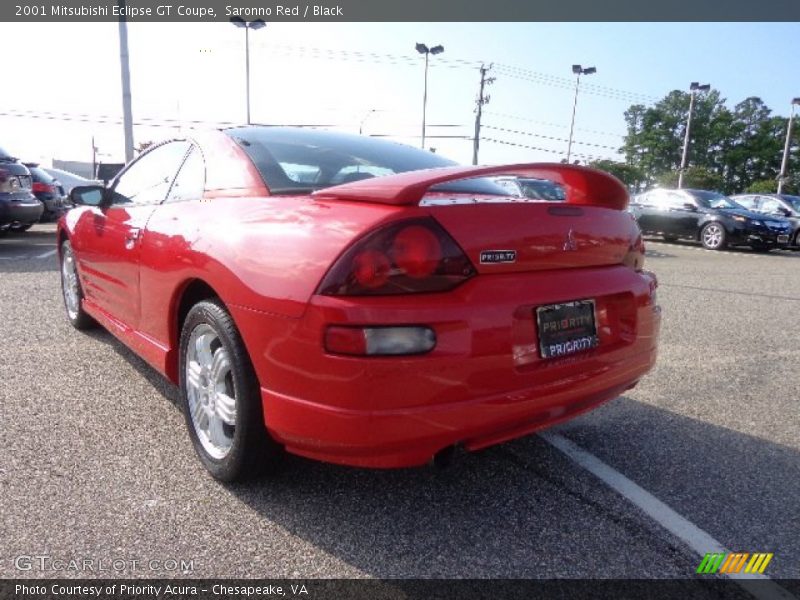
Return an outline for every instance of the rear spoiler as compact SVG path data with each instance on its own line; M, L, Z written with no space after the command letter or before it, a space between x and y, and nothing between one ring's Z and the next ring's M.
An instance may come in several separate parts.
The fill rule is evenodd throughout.
M432 186L458 180L492 176L514 176L544 179L556 182L564 186L566 193L566 204L593 206L625 210L629 200L628 191L624 184L612 175L592 168L556 163L531 163L514 165L471 167L460 166L414 171L367 179L323 189L314 193L312 197L322 200L364 201L394 205L418 205Z

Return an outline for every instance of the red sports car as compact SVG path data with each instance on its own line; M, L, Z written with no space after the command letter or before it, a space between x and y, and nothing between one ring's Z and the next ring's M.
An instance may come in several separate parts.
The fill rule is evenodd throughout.
M515 438L583 413L633 387L655 362L660 319L655 277L643 269L644 249L638 227L626 210L628 195L621 182L602 172L570 165L534 164L494 167L462 167L432 153L376 139L306 129L249 127L200 134L154 146L126 167L107 188L86 185L71 192L76 208L59 221L58 242L64 299L69 320L78 330L99 323L180 387L188 431L201 461L215 478L231 481L272 460L282 447L292 453L342 464L373 467L419 466L459 445L470 451ZM499 175L532 177L559 182L567 192L563 203L511 197L488 177Z

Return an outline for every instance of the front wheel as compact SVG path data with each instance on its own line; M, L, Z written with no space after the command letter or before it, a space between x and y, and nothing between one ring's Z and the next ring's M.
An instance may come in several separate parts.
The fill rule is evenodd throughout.
M81 330L93 327L96 323L84 310L82 306L83 294L77 271L75 258L70 242L66 239L61 245L61 278L62 294L68 319L74 328Z
M230 315L218 300L208 300L197 303L189 312L182 328L180 343L180 387L185 418L190 437L201 462L214 478L227 482L243 479L258 472L276 458L277 446L269 440L264 424L259 385L244 345Z
M716 222L711 222L704 226L701 232L700 240L704 248L711 250L721 250L725 248L727 241L727 235L724 226Z
M10 231L19 233L24 232L30 229L30 228L34 225L30 223L26 224L14 224L9 227Z

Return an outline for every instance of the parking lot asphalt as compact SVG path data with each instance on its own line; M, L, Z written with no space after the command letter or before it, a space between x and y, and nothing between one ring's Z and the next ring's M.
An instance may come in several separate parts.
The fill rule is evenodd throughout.
M336 467L289 456L277 474L247 484L223 485L211 479L196 460L178 407L176 390L105 331L76 332L64 318L52 224L0 238L0 414L4 455L0 465L0 577L178 576L209 577L316 577L679 578L693 575L701 558L686 542L541 437L535 435L457 459L449 468L376 471ZM800 252L706 251L690 243L665 244L650 240L646 267L658 273L664 322L657 368L625 397L553 430L640 486L731 551L775 553L765 574L774 578L800 578L800 335ZM37 556L94 562L95 571L18 570L17 556ZM114 561L122 568L97 572L101 561ZM182 570L168 560L185 561Z

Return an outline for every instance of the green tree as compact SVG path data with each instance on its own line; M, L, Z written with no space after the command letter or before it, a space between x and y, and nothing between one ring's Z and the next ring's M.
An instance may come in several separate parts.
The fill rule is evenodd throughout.
M750 184L745 190L745 192L750 193L758 193L762 194L775 193L777 188L777 182L773 180L759 180Z
M723 187L723 179L721 175L705 167L697 166L692 166L687 168L684 178L683 184L685 188L691 188L721 191ZM677 187L678 179L678 171L669 171L659 175L656 179L656 183L661 187L669 188L673 188Z
M736 104L731 111L717 90L696 96L690 137L687 172L683 183L697 187L709 187L727 193L742 192L758 182L767 181L775 182L779 174L787 119L773 114L759 97L749 97ZM627 131L621 151L625 156L625 162L640 170L644 187L657 182L662 185L676 185L679 171L690 97L688 93L675 90L650 107L639 104L630 106L624 114ZM800 175L800 128L795 128L790 145L789 176ZM784 189L796 189L795 179L790 179Z

